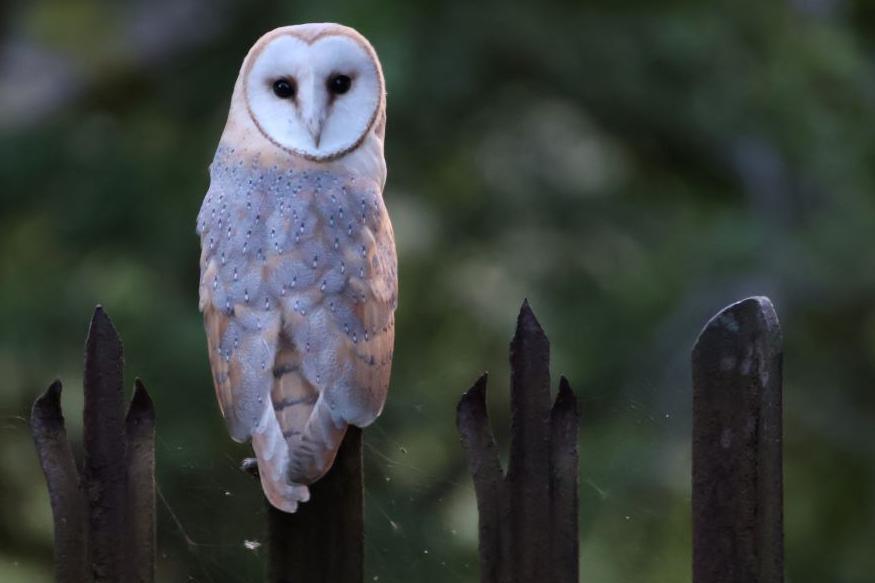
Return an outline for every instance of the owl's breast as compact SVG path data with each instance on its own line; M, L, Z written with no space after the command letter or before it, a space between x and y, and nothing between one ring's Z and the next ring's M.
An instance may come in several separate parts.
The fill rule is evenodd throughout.
M231 152L219 153L211 168L211 184L198 218L198 231L202 237L201 295L218 308L229 312L252 312L251 325L259 326L259 314L279 309L286 320L306 316L318 306L327 307L344 335L357 339L374 333L368 327L383 325L391 313L368 323L360 314L369 301L384 303L390 312L394 311L396 283L396 261L391 227L377 183L358 176L325 171L263 168L257 162L247 165L235 160Z

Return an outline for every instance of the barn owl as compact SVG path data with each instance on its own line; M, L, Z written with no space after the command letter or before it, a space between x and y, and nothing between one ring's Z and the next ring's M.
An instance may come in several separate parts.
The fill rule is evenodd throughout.
M259 39L245 57L233 93L227 122L210 169L210 185L196 222L202 249L199 293L217 399L233 440L241 442L251 439L265 496L274 507L290 513L309 498L308 487L330 468L349 424L366 427L380 414L387 394L394 344L394 315L397 299L397 261L392 227L381 196L387 172L382 149L386 122L384 78L376 53L368 41L353 29L335 24L306 24L275 29Z

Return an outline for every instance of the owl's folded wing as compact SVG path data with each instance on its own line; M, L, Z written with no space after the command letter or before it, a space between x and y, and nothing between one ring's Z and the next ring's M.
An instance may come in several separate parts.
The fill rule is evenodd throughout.
M200 309L203 313L208 347L208 354L218 402L232 438L240 442L248 440L263 415L273 381L272 372L283 315L275 304L265 303L267 296L263 285L261 265L245 253L251 219L239 218L239 211L246 205L227 193L234 193L233 186L221 173L216 180L214 164L213 180L198 219L198 231L201 237L201 277L199 289ZM236 214L238 218L232 227L232 219Z
M394 314L397 304L397 262L391 225L386 218L384 226L376 235L374 242L367 251L367 263L371 266L366 278L350 278L350 294L359 300L353 303L353 312L360 323L364 332L360 337L352 337L352 343L345 343L351 354L351 378L348 386L357 390L345 395L348 404L346 421L360 427L367 426L380 414L387 395L394 349Z
M279 311L267 312L237 305L231 310L220 308L210 284L200 286L201 308L203 313L211 368L218 402L230 434L235 441L242 442L248 440L261 419L273 380L272 373L281 321ZM212 270L208 267L204 274L211 275Z

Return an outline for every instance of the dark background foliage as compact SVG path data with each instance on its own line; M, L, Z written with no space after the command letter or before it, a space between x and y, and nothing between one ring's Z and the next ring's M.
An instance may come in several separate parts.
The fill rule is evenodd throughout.
M875 391L875 201L873 175L875 111L875 9L865 0L499 2L377 0L268 3L194 0L52 0L3 5L0 29L0 581L49 582L51 570L51 524L47 495L25 423L31 402L57 375L65 381L64 405L73 438L80 437L82 343L94 304L105 304L126 343L129 386L140 375L152 392L158 408L159 581L257 581L261 575L263 507L257 485L235 468L249 448L231 443L215 405L196 300L198 251L194 222L241 59L258 35L284 23L330 20L352 25L369 37L383 60L389 91L387 202L399 239L401 290L392 391L384 414L366 434L367 572L373 582L474 582L477 577L475 504L454 427L455 402L484 368L491 371L490 403L498 438L507 444L507 347L519 303L528 296L553 342L553 371L569 376L582 401L581 558L586 580L599 583L689 581L690 347L703 322L721 306L752 293L772 296L786 330L786 534L789 582L863 583L875 572Z

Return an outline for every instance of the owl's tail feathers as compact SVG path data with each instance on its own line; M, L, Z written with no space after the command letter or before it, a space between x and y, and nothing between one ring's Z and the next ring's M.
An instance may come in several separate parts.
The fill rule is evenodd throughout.
M261 421L252 434L252 444L256 456L262 488L270 504L276 508L287 513L295 513L300 502L306 502L310 496L308 487L303 484L293 482L289 480L289 451L281 428L272 407L267 406Z

